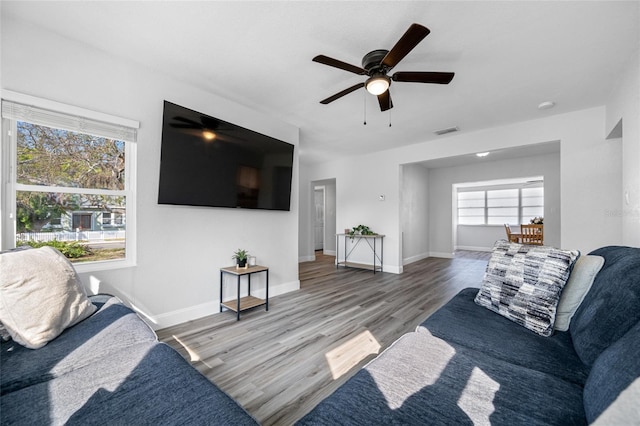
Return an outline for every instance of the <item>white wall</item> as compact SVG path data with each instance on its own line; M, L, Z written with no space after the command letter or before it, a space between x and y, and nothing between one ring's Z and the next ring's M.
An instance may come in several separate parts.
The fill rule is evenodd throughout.
M326 176L337 176L337 229L361 223L371 226L375 231L387 234L385 241L385 271L402 272L400 241L402 226L399 215L400 165L437 158L442 158L510 147L554 141L560 141L561 149L560 179L561 183L560 246L576 248L585 253L603 245L622 243L621 219L607 214L608 210L619 208L621 202L621 147L604 139L605 107L598 107L474 132L451 135L441 139L390 150L362 155L356 159L342 158L310 167L308 174L310 181ZM430 234L429 252L450 252L452 246L439 246L439 240ZM377 194L386 194L386 202L378 202Z
M270 266L270 296L299 288L298 269L298 149L295 150L291 206L291 212L170 206L157 204L163 100L167 100L294 144L298 145L298 128L258 113L234 102L203 91L182 81L178 81L153 70L153 64L145 66L126 61L29 25L4 19L2 23L2 88L93 110L140 121L141 125L138 135L137 267L82 274L83 281L94 290L114 293L133 305L157 328L170 325L219 311L219 268L233 264L231 253L238 248L244 248L257 257L258 263ZM256 276L254 282L265 280Z
M309 167L301 162L299 165L299 187L298 185L299 194L298 201L299 199L298 250L299 255L298 262L315 261L314 233L315 219L313 189L314 185L308 177Z
M640 53L636 52L635 56L629 58L629 64L617 80L617 85L607 102L606 115L606 134L608 135L618 122L622 119L622 139L609 141L613 144L621 144L622 154L622 205L610 212L612 216L622 217L622 244L633 246L640 246Z
M560 213L561 209L560 154L556 153L508 160L483 162L464 166L429 169L430 233L435 250L430 255L444 257L450 254L457 248L475 250L490 250L496 240L506 238L504 226L458 226L457 242L452 242L453 195L452 188L453 184L500 179L519 178L544 176L545 200L545 244L560 248Z
M401 166L400 215L401 225L402 255L403 265L423 259L429 256L429 223L431 215L429 211L430 204L429 187L429 169L419 164L407 164Z
M362 224L370 227L374 232L386 235L384 242L384 270L390 272L400 272L400 253L399 249L400 233L399 210L399 163L390 162L382 153L365 155L355 161L351 158L341 158L333 162L312 165L308 166L308 177L311 182L328 178L334 178L336 182L336 228L338 232ZM366 263L373 263L369 256L370 252L363 250L362 255L367 257L362 259L355 257L350 260ZM385 195L385 201L379 201L379 195ZM300 246L310 247L310 243L305 243ZM386 179L390 174L394 174L391 179Z

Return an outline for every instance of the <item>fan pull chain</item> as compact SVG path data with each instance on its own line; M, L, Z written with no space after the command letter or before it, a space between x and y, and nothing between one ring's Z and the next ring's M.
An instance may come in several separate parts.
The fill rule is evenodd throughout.
M366 91L364 91L363 94L363 104L364 118L363 125L367 125L366 118Z
M388 112L389 123L389 127L392 127L391 120L391 109L389 109Z

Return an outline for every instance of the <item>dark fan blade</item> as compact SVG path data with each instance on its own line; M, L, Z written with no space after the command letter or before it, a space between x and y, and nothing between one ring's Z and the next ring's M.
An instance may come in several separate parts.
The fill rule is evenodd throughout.
M196 128L200 128L202 127L202 123L186 118L180 116L176 116L172 118L175 120L180 121L184 123L190 124Z
M202 116L201 118L202 126L206 128L211 130L215 130L219 128L221 123L217 120L206 116Z
M364 83L359 83L342 91L319 102L322 104L327 104L336 100L362 87L364 87Z
M429 83L442 84L449 84L452 80L455 74L452 72L398 72L392 75L392 81L405 82Z
M386 111L392 108L393 108L393 104L391 98L389 89L383 93L377 96L381 111Z
M337 68L354 73L360 75L366 75L366 71L364 69L323 55L319 55L315 57L314 56L313 61Z
M200 125L197 126L190 124L174 123L176 124L170 124L171 127L175 128L194 129L200 129L203 127Z
M386 55L380 63L384 65L389 69L394 67L421 41L430 33L429 29L419 24L414 23L409 28L394 46Z

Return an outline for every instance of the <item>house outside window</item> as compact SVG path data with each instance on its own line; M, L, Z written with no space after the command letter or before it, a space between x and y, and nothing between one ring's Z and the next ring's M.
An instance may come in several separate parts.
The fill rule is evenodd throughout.
M16 94L19 99L30 98L36 105L2 99L3 158L2 171L10 187L2 193L3 209L11 212L2 224L2 249L25 244L33 245L76 244L86 249L86 255L70 258L73 263L95 263L114 260L132 264L135 260L134 223L124 226L122 217L135 209L135 144L137 123L115 117L116 124L91 117L112 118L102 114L48 101ZM100 220L103 212L108 212L109 229L105 229L104 222ZM117 219L123 224L114 230L110 227ZM133 124L133 128L117 124L118 120ZM110 240L109 249L104 249L104 240ZM75 114L68 114L65 110L71 110ZM77 115L78 111L87 115ZM101 268L93 267L86 270Z

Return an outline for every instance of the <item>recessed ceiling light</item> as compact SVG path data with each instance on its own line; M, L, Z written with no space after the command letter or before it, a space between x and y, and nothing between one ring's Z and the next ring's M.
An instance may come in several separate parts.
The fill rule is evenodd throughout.
M476 156L481 158L484 157L488 156L491 153L489 152L479 152L481 153L476 153Z
M546 101L539 104L538 107L539 110L544 110L553 108L555 106L555 102L553 101Z

